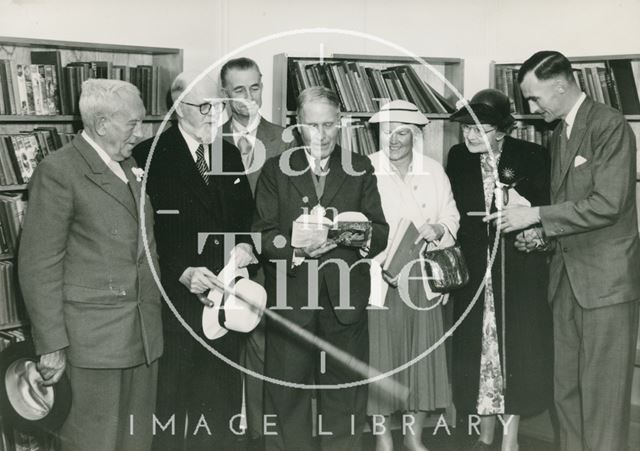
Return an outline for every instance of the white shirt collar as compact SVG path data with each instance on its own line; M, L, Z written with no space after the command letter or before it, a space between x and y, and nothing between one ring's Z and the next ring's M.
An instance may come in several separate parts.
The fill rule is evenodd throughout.
M113 160L106 151L105 151L87 134L84 129L81 134L81 135L87 142L96 152L99 156L105 163L110 170L120 179L127 184L128 182L126 175L123 168L121 167L119 163Z
M185 131L182 127L178 121L178 127L188 147L194 161L197 161L197 157L196 152L201 143L199 142L193 137ZM209 168L211 167L210 163L209 152L205 150L204 154L205 160ZM205 145L205 149L209 146Z
M305 150L304 153L307 160L310 168L314 168L314 163L315 159ZM320 164L323 171L327 168L329 158L330 158L331 154L328 154L330 155L326 157L321 159L321 163Z
M564 120L566 124L567 138L569 137L578 111L581 105L586 98L586 95L583 91L572 108L567 115Z
M233 131L238 133L255 135L261 119L261 116L258 114L251 123L245 126L238 121L232 117L231 122L231 127Z

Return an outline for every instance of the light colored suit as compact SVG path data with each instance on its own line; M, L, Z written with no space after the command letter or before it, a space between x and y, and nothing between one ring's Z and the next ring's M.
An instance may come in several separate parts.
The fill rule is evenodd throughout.
M541 223L547 236L556 239L557 244L550 266L549 298L553 304L555 352L555 397L561 428L562 450L622 450L626 448L629 422L630 391L638 323L638 300L640 296L640 243L638 235L635 188L636 152L634 136L623 116L616 110L587 98L579 108L568 141L563 142L561 124L556 128L552 140L551 206L540 208Z
M116 432L107 437L110 425L119 431L118 417L128 412L149 413L147 419L139 418L142 424L149 423L156 396L133 386L140 377L133 377L130 396L122 400L125 389L117 383L112 388L106 379L115 380L134 369L148 387L155 387L155 361L161 356L163 347L160 296L147 259L138 215L141 184L132 172L135 162L130 158L121 163L130 186L115 175L86 140L79 134L72 142L43 160L36 170L29 186L29 204L24 223L19 258L19 277L38 355L65 348L74 398L71 413L63 429L65 449L79 449L90 444L92 449L145 449L148 438L142 431L137 438L143 442L124 443ZM153 230L153 212L147 199L144 214L149 251L154 265L158 269ZM106 410L102 419L100 399L120 407L120 415ZM69 422L75 422L71 431L66 427ZM94 409L91 414L83 409Z

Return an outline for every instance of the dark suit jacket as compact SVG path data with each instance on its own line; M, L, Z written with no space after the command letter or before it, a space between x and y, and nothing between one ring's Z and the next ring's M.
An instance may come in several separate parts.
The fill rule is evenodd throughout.
M636 145L632 131L621 112L587 98L579 108L565 154L558 153L560 126L556 127L552 139L551 205L540 209L541 222L548 237L557 237L558 245L551 262L549 295L551 300L557 288L563 263L576 298L582 307L594 308L640 299L640 245L638 234L635 187L636 167ZM577 155L587 160L576 167Z
M274 158L267 161L258 182L256 193L256 215L253 228L262 234L262 253L269 261L265 267L268 302L271 307L276 305L276 278L286 278L286 302L290 309L278 312L300 324L306 324L312 317L314 311L301 309L308 304L309 267L306 262L291 269L293 249L290 245L292 222L303 213L303 208L311 208L318 203L310 172L295 176L284 174L279 167L280 158ZM385 220L373 168L368 158L353 153L352 164L355 171L365 171L361 176L350 176L344 170L341 163L341 148L337 145L329 159L327 180L322 204L325 208L334 207L338 212L353 211L363 212L372 222L373 230L368 259L381 252L386 246L389 228ZM340 322L347 325L358 320L368 302L370 289L369 266L364 263L354 266L349 273L349 295L342 303L349 303L349 308L339 308L340 280L336 263L328 263L318 273L318 285L326 283L331 303ZM357 249L338 247L319 258L320 265L330 259L342 260L351 266L363 258ZM289 155L291 168L297 171L308 170L308 162L304 154L304 149L298 148L281 154L282 159ZM286 242L280 244L278 236L284 237ZM280 303L284 303L285 299L279 299Z
M256 142L254 151L265 155L265 161L281 154L289 145L282 140L282 134L284 128L261 118L256 131ZM224 140L235 146L235 142L233 138L233 132L231 128L231 119L222 126ZM262 169L262 164L259 169L248 174L247 177L253 193L255 193L257 182Z
M249 184L243 173L243 167L239 152L235 147L224 141L222 148L223 171L239 173L232 175L212 175L208 186L199 173L185 141L176 125L162 133L152 154L149 155L153 138L142 143L134 149L134 156L141 166L145 166L148 154L152 160L148 171L147 191L156 214L155 225L163 284L167 294L182 316L197 332L201 332L201 321L202 305L178 279L187 267L205 266L217 274L224 266L225 261L223 237L219 235L210 236L204 241L204 233L249 233L254 206ZM171 311L164 309L165 328L175 331L182 329ZM157 210L178 210L179 214L157 214ZM237 242L252 242L248 236L237 237Z
M87 368L126 368L156 360L162 353L161 305L159 292L146 256L139 215L141 186L131 170L136 165L132 158L125 160L123 165L131 190L107 166L97 153L79 134L72 142L43 160L36 170L29 186L29 207L25 218L19 257L19 273L22 290L32 326L34 341L38 354L47 353L67 347L67 355L72 365ZM152 209L147 199L144 215L148 245L154 268L158 269L154 238Z

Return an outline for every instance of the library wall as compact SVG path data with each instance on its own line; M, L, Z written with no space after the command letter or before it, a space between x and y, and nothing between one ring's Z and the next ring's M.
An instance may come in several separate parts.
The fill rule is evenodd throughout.
M175 47L184 48L184 69L202 69L229 52L251 41L286 30L319 27L350 29L370 34L393 42L421 56L440 56L459 57L465 59L465 91L468 97L478 90L489 86L489 61L521 61L535 51L544 48L558 49L571 56L605 54L637 53L640 31L635 22L640 15L640 0L568 0L560 2L552 0L522 3L516 0L458 0L454 2L437 0L406 0L394 3L383 0L327 0L320 2L305 0L294 2L283 0L185 0L178 2L155 2L150 0L98 2L77 0L0 0L0 30L2 35L93 42ZM272 73L272 55L284 52L298 56L319 54L318 36L300 35L293 39L275 40L242 52L256 59L266 75ZM337 35L324 35L324 53L369 53L390 54L399 53L379 43ZM272 110L271 81L266 79L263 113L269 118ZM567 35L563 31L577 10L581 18L570 23L575 32ZM75 18L74 26L67 25Z

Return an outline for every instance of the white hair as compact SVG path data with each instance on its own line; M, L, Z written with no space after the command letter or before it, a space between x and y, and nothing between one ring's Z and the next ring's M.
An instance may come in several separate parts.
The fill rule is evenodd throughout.
M131 107L131 101L136 99L140 107L144 112L144 109L138 88L132 84L121 80L101 79L89 79L83 82L79 102L80 113L84 126L92 129L95 118L100 117L109 117L118 112Z
M193 72L186 72L186 71L177 75L173 81L170 90L171 98L174 103L178 98L201 73ZM218 83L216 79L207 72L197 83L211 83L215 86L217 92Z

